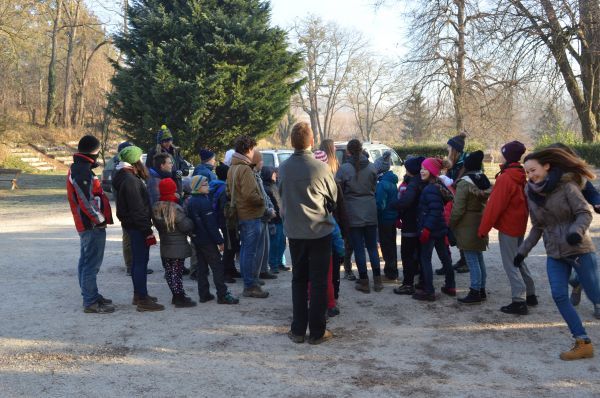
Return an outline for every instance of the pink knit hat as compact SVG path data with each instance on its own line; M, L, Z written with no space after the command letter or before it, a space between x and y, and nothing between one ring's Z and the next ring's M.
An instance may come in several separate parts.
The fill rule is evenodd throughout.
M434 158L427 158L422 162L421 166L430 172L432 176L439 177L441 170L443 167L442 162L440 159Z
M327 153L321 150L316 150L314 153L314 155L315 159L326 163L328 160L328 158Z

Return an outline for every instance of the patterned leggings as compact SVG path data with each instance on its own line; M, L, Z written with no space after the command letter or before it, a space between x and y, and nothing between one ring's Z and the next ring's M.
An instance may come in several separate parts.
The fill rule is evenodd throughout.
M163 258L163 263L165 270L165 277L172 294L183 294L184 292L182 281L182 276L184 267L184 263L185 259L177 258Z

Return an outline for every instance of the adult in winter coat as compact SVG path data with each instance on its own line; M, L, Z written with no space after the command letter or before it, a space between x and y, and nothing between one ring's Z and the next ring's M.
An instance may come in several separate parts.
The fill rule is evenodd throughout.
M173 165L171 177L177 183L178 189L178 194L182 197L182 180L183 176L187 176L189 173L189 168L187 163L183 158L181 154L180 148L173 145L173 135L166 125L162 125L157 134L156 140L157 144L148 150L145 164L147 168L153 167L153 160L155 155L161 153L168 154L171 158Z
M547 272L553 298L575 341L573 348L560 354L560 359L569 360L593 357L592 343L578 315L568 297L568 283L571 270L575 269L583 289L592 302L597 303L600 295L600 287L595 248L589 233L592 214L588 204L581 192L587 180L595 179L595 175L584 161L562 149L552 148L538 151L526 156L524 164L529 180L527 186L527 195L532 227L527 238L520 246L514 261L514 266L520 266L523 260L543 235L547 259Z
M383 289L377 245L377 208L375 198L375 190L377 179L377 172L374 166L363 153L362 144L358 139L348 141L347 151L350 155L348 159L339 169L335 178L342 188L349 222L350 239L359 272L359 277L354 288L365 293L370 293L369 281L366 264L365 246L369 255L373 276L373 288L377 293Z
M487 249L488 237L479 237L478 230L486 203L491 191L491 184L486 175L481 172L484 155L482 151L475 151L467 156L464 163L464 173L457 183L455 196L449 223L457 241L458 248L463 250L466 261L470 271L470 289L467 296L458 299L459 303L472 304L480 303L486 299L486 268L482 252Z
M502 312L512 314L527 315L529 306L533 306L537 304L534 281L527 265L523 263L518 269L513 266L513 260L517 253L517 249L522 242L526 231L528 215L528 208L525 193L526 178L524 169L519 162L526 149L524 145L518 141L511 141L500 148L505 161L500 167L500 171L496 176L496 180L482 217L478 232L480 237L487 236L492 227L497 229L502 263L510 284L512 301L509 305L501 307Z
M467 155L468 154L464 151L465 145L466 134L463 132L448 140L447 144L448 148L448 159L452 165L447 171L446 176L456 183L464 171L464 161ZM454 266L455 270L460 273L468 272L468 266L467 266L463 251L461 249L460 254L460 259Z
M148 296L147 285L147 266L149 259L149 248L157 243L152 231L152 213L148 193L144 181L148 176L147 169L140 160L143 151L138 147L130 146L123 149L119 155L120 159L119 168L113 180L113 187L117 193L117 216L130 237L132 249L132 279L134 291L132 304L137 306L137 311L159 311L164 310L164 306L158 304L156 297Z
M286 248L286 238L283 229L283 222L281 216L281 199L279 195L277 184L277 173L273 167L267 166L263 166L261 170L261 176L264 188L273 206L276 215L269 222L269 257L268 262L272 273L278 274L281 269L286 269L282 263L282 259Z
M159 185L162 180L166 178L171 178L172 174L173 163L171 158L168 154L160 153L155 155L153 161L153 166L148 168L149 176L146 183L149 196L150 204L152 207L158 201L160 196Z
M385 263L383 280L387 282L395 282L398 278L396 237L397 235L396 223L398 216L397 209L392 204L397 200L398 188L398 178L390 169L390 165L391 151L385 151L382 156L375 161L374 164L378 174L378 180L375 193L378 217L378 236L381 249Z
M67 195L76 228L80 237L80 256L78 266L78 277L83 301L84 313L109 313L114 311L111 300L103 297L98 290L96 277L103 260L106 237L106 225L113 223L109 200L103 191L100 182L91 169L98 166L96 162L100 148L100 141L93 136L88 135L81 138L78 144L78 151L73 157L73 163L69 169L67 180Z

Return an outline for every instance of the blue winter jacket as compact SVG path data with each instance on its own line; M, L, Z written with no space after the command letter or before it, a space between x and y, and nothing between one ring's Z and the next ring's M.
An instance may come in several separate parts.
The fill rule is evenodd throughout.
M226 182L218 179L209 182L209 195L213 208L216 212L217 222L221 231L226 231L226 221L224 213L224 208L227 201L226 188Z
M399 214L393 204L397 199L397 192L398 177L390 170L381 175L378 180L375 193L379 224L390 225L394 225Z
M342 237L341 230L334 218L334 229L332 233L332 248L334 252L339 256L337 257L343 258L345 255L345 248L344 241Z
M200 175L204 176L208 179L209 183L214 180L217 180L218 178L214 172L213 170L213 166L206 164L202 163L195 167L192 176Z
M595 206L600 205L600 193L594 186L590 181L587 181L582 192L583 195L585 199L590 205ZM599 210L594 207L594 210L598 213L600 213L600 210Z
M191 238L196 245L219 244L223 244L224 240L219 230L216 212L214 211L212 201L210 196L205 194L193 194L189 201L188 208L187 206L188 216L194 221L194 231L195 237Z
M440 185L435 183L428 183L423 189L419 200L418 213L417 217L419 233L425 228L429 229L431 238L440 238L444 236L448 233L448 227L444 215L444 210L445 204L441 190Z

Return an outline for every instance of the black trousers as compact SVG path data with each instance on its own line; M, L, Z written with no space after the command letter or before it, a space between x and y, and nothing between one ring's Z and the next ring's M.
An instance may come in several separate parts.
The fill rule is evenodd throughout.
M223 231L226 241L224 247L223 258L224 274L228 276L234 275L236 271L235 262L235 256L240 250L240 244L239 237L236 230L229 230Z
M398 278L397 255L397 247L396 240L397 230L394 224L389 225L387 224L379 224L378 229L379 241L382 254L385 262L384 271L384 275L390 279L394 279Z
M408 285L413 285L414 283L415 276L419 274L419 242L418 237L410 237L402 236L401 241L401 257L403 268L403 284Z
M322 337L325 331L326 325L327 295L327 281L331 252L331 234L318 239L289 239L289 244L292 263L292 286L293 318L291 326L291 330L294 335L304 336L308 325L310 338L318 339ZM310 308L308 301L308 285L309 281L311 285L310 294Z
M334 291L334 298L337 300L339 296L340 278L340 268L343 260L334 250L332 253L332 280Z
M224 273L223 264L220 253L216 244L205 244L203 245L196 245L196 251L198 263L197 279L198 285L198 293L200 298L206 297L210 292L208 278L208 267L210 266L216 291L219 298L223 297L227 292L227 288L224 282Z
M345 255L343 260L345 273L346 272L351 272L352 270L352 260L353 250L352 245L348 236L346 236L345 238L344 236Z

